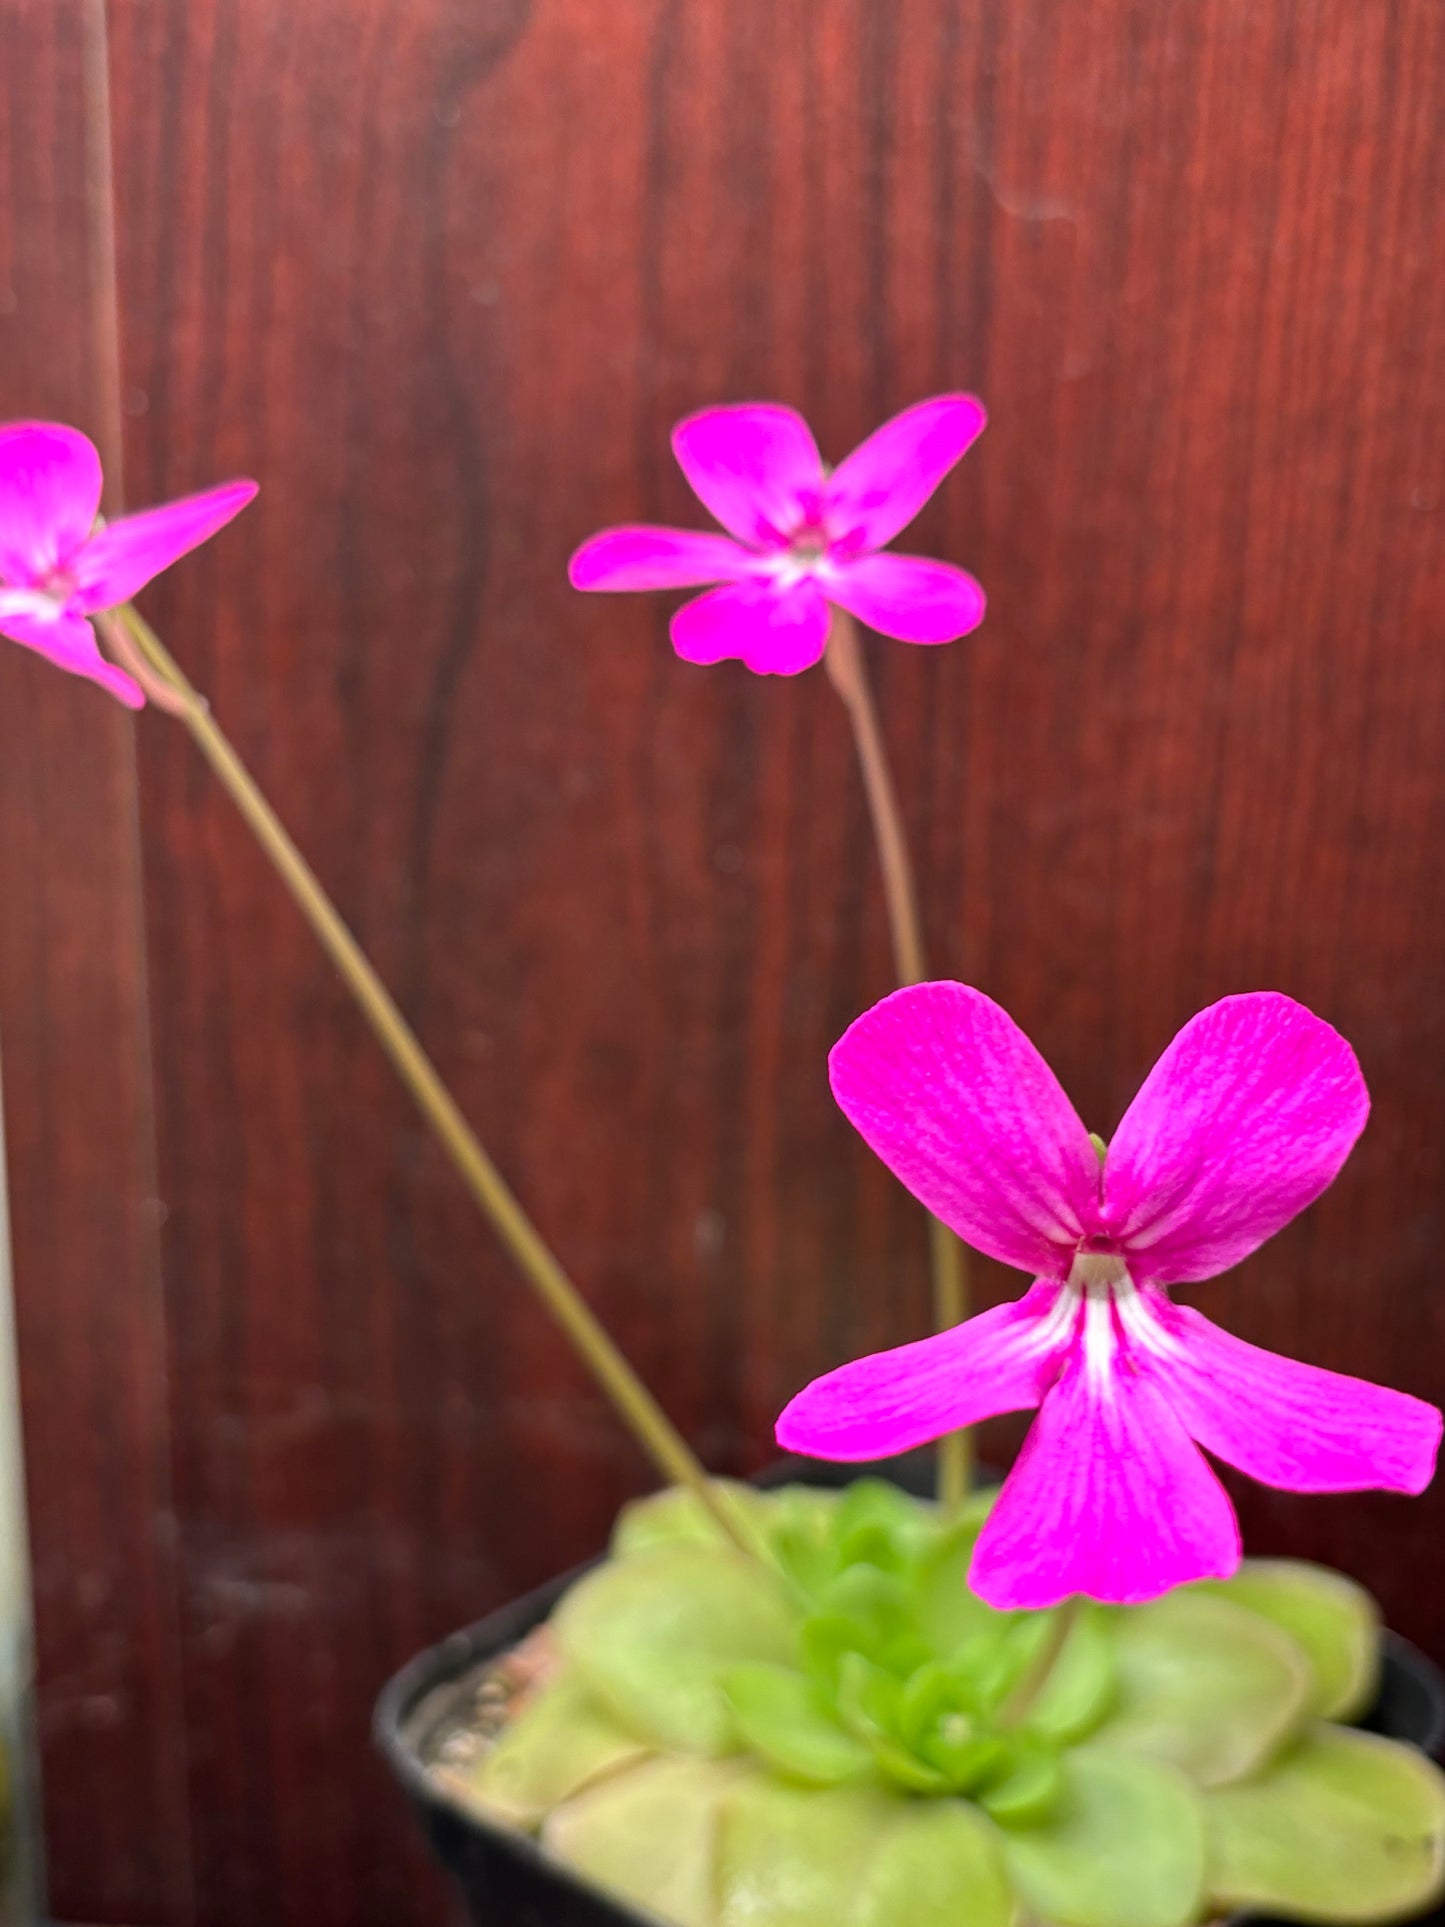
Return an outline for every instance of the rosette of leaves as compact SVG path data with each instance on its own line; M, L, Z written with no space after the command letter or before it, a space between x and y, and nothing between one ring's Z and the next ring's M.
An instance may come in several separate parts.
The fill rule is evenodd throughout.
M844 1490L727 1488L776 1561L776 1575L725 1543L691 1497L672 1491L626 1509L607 1559L566 1594L549 1623L555 1666L471 1775L467 1797L489 1816L535 1832L555 1860L647 1914L687 1927L1177 1927L1245 1909L1308 1921L1381 1922L1421 1913L1445 1886L1445 1777L1417 1751L1348 1727L1374 1694L1379 1662L1379 1620L1369 1596L1337 1573L1296 1562L1247 1562L1235 1580L1183 1589L1143 1608L1083 1608L1060 1647L1052 1614L998 1614L966 1588L967 1566L988 1500L951 1524L888 1484L865 1479Z

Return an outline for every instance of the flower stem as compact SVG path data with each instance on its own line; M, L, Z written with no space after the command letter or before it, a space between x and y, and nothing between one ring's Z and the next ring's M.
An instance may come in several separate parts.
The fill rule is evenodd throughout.
M1022 1724L1050 1678L1076 1624L1083 1605L1082 1595L1072 1595L1056 1609L1044 1639L1010 1694L999 1715L999 1725L1007 1730Z
M749 1522L728 1497L711 1486L705 1470L568 1277L481 1144L372 965L256 783L211 715L210 709L143 618L128 604L103 619L114 653L134 672L139 658L148 694L159 681L168 698L160 705L179 717L281 878L463 1182L530 1285L559 1325L629 1430L667 1482L689 1487L722 1529L746 1554L762 1556Z
M834 608L825 668L850 717L882 874L896 968L903 985L922 982L927 974L914 874L896 791L873 700L857 626L846 610ZM929 1215L934 1327L941 1332L963 1321L968 1315L967 1249L945 1224ZM956 1512L965 1500L972 1478L971 1438L964 1430L939 1440L938 1493L945 1510Z

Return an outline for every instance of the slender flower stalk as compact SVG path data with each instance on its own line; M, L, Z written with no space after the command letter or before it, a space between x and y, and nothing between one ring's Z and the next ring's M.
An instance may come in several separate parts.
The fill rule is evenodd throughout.
M745 1551L766 1557L739 1508L710 1485L703 1468L577 1291L484 1150L374 969L194 687L130 602L136 592L170 564L217 533L255 497L257 484L245 478L105 524L97 520L103 481L99 452L85 435L61 423L19 422L0 425L0 634L45 656L58 667L96 682L132 710L149 702L184 723L294 898L477 1204L489 1216L502 1242L665 1480L689 1487L726 1533ZM109 644L109 658L98 647L97 631Z
M100 619L115 652L150 697L179 718L244 819L352 995L362 1015L475 1201L526 1279L558 1324L631 1433L666 1481L690 1488L722 1530L748 1555L760 1554L746 1518L709 1481L705 1470L564 1271L478 1139L376 971L199 694L144 619L127 603Z
M1013 1730L1023 1725L1059 1662L1080 1615L1084 1602L1082 1595L1075 1594L1066 1599L1055 1611L1038 1648L1001 1709L998 1723L1003 1730Z
M902 986L922 982L928 975L913 867L894 782L876 712L857 626L848 611L835 607L824 667L847 711L854 735L884 886L896 970ZM928 1214L935 1331L942 1333L962 1323L970 1313L966 1247L938 1217ZM947 1511L960 1508L972 1484L972 1441L968 1430L948 1432L938 1443L938 1497Z
M736 657L758 674L795 675L822 660L851 720L881 864L898 976L905 987L927 976L911 859L853 618L894 639L920 645L946 644L972 631L983 618L986 597L975 579L950 564L890 552L884 547L910 523L985 426L985 408L970 394L945 394L923 401L882 425L834 469L827 470L808 426L794 411L768 403L709 408L677 424L673 450L690 485L727 534L638 526L604 529L575 552L568 572L575 587L591 592L715 586L675 611L670 626L674 648L684 660L705 665ZM935 1329L945 1332L967 1317L966 1250L944 1224L929 1217ZM971 1481L971 1454L966 1432L940 1440L939 1496L950 1510L961 1504Z

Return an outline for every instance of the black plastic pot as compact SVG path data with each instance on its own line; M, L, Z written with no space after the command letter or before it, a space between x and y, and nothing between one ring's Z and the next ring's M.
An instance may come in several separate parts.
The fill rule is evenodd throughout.
M458 1882L476 1927L657 1927L653 1919L597 1890L548 1858L531 1838L501 1825L489 1823L451 1801L422 1765L430 1738L454 1720L458 1686L489 1661L499 1657L543 1621L585 1566L548 1583L417 1656L392 1678L377 1699L373 1735L413 1802L438 1858ZM1380 1694L1361 1726L1411 1744L1438 1759L1445 1748L1445 1679L1410 1643L1386 1633ZM759 1483L806 1482L834 1487L869 1472L894 1479L909 1489L923 1490L926 1468L911 1461L843 1468L797 1461L772 1469ZM1445 1927L1444 1906L1421 1918L1420 1927ZM1250 1915L1251 1927L1271 1927Z

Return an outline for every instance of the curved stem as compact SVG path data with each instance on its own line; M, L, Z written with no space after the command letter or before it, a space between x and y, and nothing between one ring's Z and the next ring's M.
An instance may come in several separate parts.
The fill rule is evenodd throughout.
M924 981L927 972L914 874L895 787L873 700L856 623L845 610L834 608L825 664L827 672L850 717L882 873L896 970L903 985ZM930 1214L929 1229L935 1330L946 1330L967 1318L969 1301L966 1249L952 1231ZM968 1432L956 1432L939 1441L939 1497L947 1509L955 1512L966 1497L972 1478L971 1440Z
M1049 1679L1071 1635L1084 1603L1082 1596L1072 1595L1056 1608L1053 1619L1037 1651L1010 1694L999 1715L999 1726L1013 1729L1023 1723Z
M265 797L214 720L208 706L141 616L128 604L112 614L108 635L124 629L126 642L116 651L133 671L138 657L148 692L157 681L165 687L165 707L179 717L246 822L352 994L357 1006L478 1206L491 1221L501 1241L646 1454L668 1482L688 1486L731 1539L751 1556L762 1556L749 1524L736 1506L711 1486L704 1468L574 1286L479 1141L384 984Z

